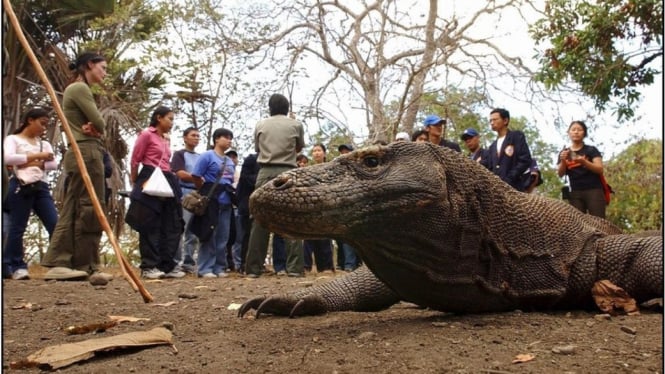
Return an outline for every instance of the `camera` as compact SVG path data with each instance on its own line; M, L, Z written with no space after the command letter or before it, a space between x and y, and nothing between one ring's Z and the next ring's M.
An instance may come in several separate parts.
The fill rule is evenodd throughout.
M563 200L569 200L570 198L570 186L566 185L561 188L561 195Z

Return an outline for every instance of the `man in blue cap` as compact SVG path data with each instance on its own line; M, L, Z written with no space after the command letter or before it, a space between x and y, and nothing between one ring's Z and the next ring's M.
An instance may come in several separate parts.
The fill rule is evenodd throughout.
M428 132L430 142L461 152L460 146L456 143L445 139L445 130L446 120L441 118L436 115L428 115L423 122L425 126L425 131Z
M465 145L469 151L469 157L473 160L479 162L486 158L486 150L481 146L480 141L480 135L476 129L472 128L468 128L462 133L461 138Z

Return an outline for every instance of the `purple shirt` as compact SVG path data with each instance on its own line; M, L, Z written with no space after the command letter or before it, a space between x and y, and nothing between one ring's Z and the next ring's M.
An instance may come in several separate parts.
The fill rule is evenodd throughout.
M169 161L171 156L170 144L169 140L162 138L157 132L156 127L149 127L140 134L136 141L132 152L131 163L132 168L137 168L139 164L154 166L159 166L163 171L170 172L171 170Z

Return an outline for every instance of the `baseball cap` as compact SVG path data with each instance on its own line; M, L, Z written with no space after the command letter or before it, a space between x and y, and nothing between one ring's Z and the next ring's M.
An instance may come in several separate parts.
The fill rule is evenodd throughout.
M439 117L440 116L434 115L428 115L423 122L423 124L427 127L438 124L438 123L443 122L444 125L446 122L446 120Z
M401 140L406 141L410 141L410 137L408 133L404 132L400 132L396 134L395 139L396 141Z
M238 154L235 150L231 148L232 149L228 149L225 153L227 155L229 155L234 154L237 158Z
M347 149L349 151L353 151L353 146L352 146L348 144L343 144L338 146L338 151L340 151L340 153L343 149Z
M479 134L475 129L471 128L467 128L463 133L462 132L461 139L464 140L480 135Z

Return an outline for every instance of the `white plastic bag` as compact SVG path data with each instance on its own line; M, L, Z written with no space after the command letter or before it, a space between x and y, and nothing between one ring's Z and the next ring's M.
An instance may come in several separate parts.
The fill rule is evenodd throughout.
M143 193L153 196L160 197L174 197L174 194L169 183L168 182L162 171L159 167L155 167L155 168L151 175L148 179L143 185Z

